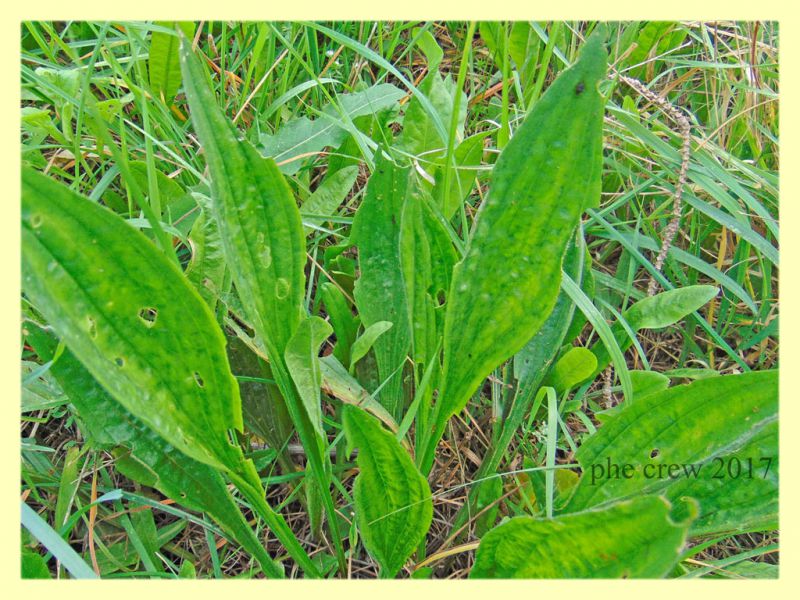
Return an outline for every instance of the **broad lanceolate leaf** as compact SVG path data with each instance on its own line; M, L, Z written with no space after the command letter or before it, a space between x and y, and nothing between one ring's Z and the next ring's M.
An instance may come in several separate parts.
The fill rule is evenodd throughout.
M109 211L39 173L25 168L22 174L22 258L24 291L78 358L119 403L185 454L209 465L235 472L252 481L258 481L251 463L245 462L240 449L228 441L228 429L242 429L240 398L225 355L224 338L208 308L179 271L145 236Z
M397 420L402 406L402 366L406 358L411 341L407 294L402 272L400 241L402 210L408 187L410 169L396 166L381 153L367 187L366 194L355 216L350 239L358 246L361 275L355 284L354 297L364 326L368 327L379 321L390 321L394 326L377 340L374 347L381 381L389 380L380 391L379 400Z
M513 362L514 376L518 380L517 389L508 411L504 414L501 433L492 443L484 456L474 479L479 480L496 472L520 426L532 410L537 411L540 405L533 406L541 385L561 347L566 340L565 336L576 308L567 294L561 291L554 308L540 329L515 356ZM576 227L575 240L568 244L564 259L563 271L577 281L584 281L590 269L581 229ZM453 530L458 529L475 512L479 489L470 489L469 502L460 509L453 525Z
M205 82L205 75L198 59L192 52L186 38L181 39L181 60L185 89L194 125L203 147L212 182L213 212L218 225L228 266L246 315L267 353L271 369L308 456L309 468L322 492L325 508L331 523L337 518L329 488L329 475L325 468L318 427L314 423L287 370L284 353L301 320L304 310L302 304L305 285L305 240L299 211L288 184L272 159L264 159L247 140L240 139L235 129L216 104L216 98ZM338 536L333 536L340 569L345 569L344 553Z
M354 485L356 519L365 547L381 568L381 578L392 578L397 574L426 535L432 519L432 497L427 481L418 471L408 454L392 434L382 428L375 419L359 409L347 406L343 413L343 423L349 447L359 449L357 463L360 470Z
M778 371L765 371L704 379L651 394L635 401L611 418L579 448L576 456L584 474L565 510L578 511L619 499L660 492L670 497L691 496L694 491L700 504L698 531L748 530L753 524L774 521L777 507L777 428L768 428L777 421L778 397ZM741 474L735 464L742 463ZM751 462L751 476L746 472Z
M181 76L179 60L179 39L175 33L167 33L159 31L153 31L151 38L148 63L151 92L158 98L162 98L167 104L171 104L181 84ZM187 37L192 38L194 34L194 24L190 22L177 22L178 26ZM176 22L162 21L155 24L174 30Z
M665 576L677 561L686 538L689 519L677 524L670 517L671 505L662 498L647 496L616 504L601 510L594 510L552 519L538 519L527 517L517 517L495 528L482 539L470 578L656 578Z
M312 427L316 434L315 438L319 455L323 456L323 467L327 470L330 466L327 453L325 432L323 426L320 388L322 379L320 370L319 349L332 332L332 326L318 316L311 316L303 319L287 346L284 356L287 368ZM310 477L305 479L306 487L306 509L314 536L320 540L322 534L322 497L323 489L317 479Z
M184 73L184 84L193 122L201 143L211 176L213 202L212 210L217 222L229 268L248 318L259 336L263 337L272 360L279 359L300 321L304 287L305 243L299 211L288 185L272 159L263 159L249 142L241 140L230 122L217 106L216 98L205 82L205 75L198 60L185 42L182 46L181 62Z
M186 507L206 513L260 562L265 573L271 577L283 577L282 569L274 564L231 497L224 480L216 470L183 454L156 434L141 420L134 416L112 398L106 392L67 349L50 369L64 388L77 412L84 432L95 443L112 451L117 458L117 470L141 484L157 488L163 493ZM26 338L41 358L52 356L56 341L32 323L25 323Z
M597 84L606 72L606 55L600 35L593 35L587 42L577 63L558 77L525 120L499 158L494 169L489 197L481 206L465 257L455 268L447 308L444 339L444 373L438 412L438 428L441 432L448 418L463 408L470 396L492 369L522 348L533 336L552 310L559 291L562 259L568 240L584 209L599 202L602 153L602 125L604 100L597 91ZM427 465L432 461L429 449Z

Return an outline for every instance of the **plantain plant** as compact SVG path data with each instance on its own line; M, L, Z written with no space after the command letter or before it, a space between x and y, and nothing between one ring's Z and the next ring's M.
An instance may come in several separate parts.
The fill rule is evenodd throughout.
M257 560L265 577L284 577L283 557L270 556L241 510L234 488L264 523L307 578L326 573L267 498L261 476L244 444L254 432L276 451L282 470L303 472L295 488L318 540L328 547L341 576L360 542L388 579L424 559L434 503L429 483L440 441L451 419L480 396L485 380L494 373L515 390L498 405L499 421L451 535L479 517L482 524L472 577L663 577L685 556L686 540L777 527L777 371L709 378L673 387L664 374L629 370L621 353L636 342L636 331L670 326L705 305L718 291L712 286L687 286L637 301L610 328L592 303L593 275L580 218L600 201L607 60L602 25L588 38L577 61L548 87L501 150L493 167L489 188L465 240L454 227L481 160L485 134L462 139L466 101L456 83L439 75L436 41L425 39L430 71L407 106L403 131L394 145L359 144L374 165L347 238L325 249L323 278L308 266L306 235L322 228L356 179L356 167L331 158L325 182L299 209L284 169L242 136L221 109L181 24L179 60L192 125L202 148L208 182L193 194L201 213L190 231L194 256L185 271L179 266L171 244L159 245L106 208L27 166L22 171L22 264L26 311L23 335L66 393L85 433L100 447L110 449L122 474L206 515ZM569 391L595 380L611 363L618 371L626 399L621 406L596 414L602 425L574 453L583 475L570 478L556 460L556 444ZM546 421L547 453L543 464L525 469L534 494L527 514L497 522L496 504L503 492L500 468L515 434L530 420ZM733 482L715 477L714 464L757 462L764 475ZM243 354L263 385L254 397L231 373ZM650 478L644 465L695 464L701 474ZM589 349L571 345L587 319L602 340ZM286 451L286 439L296 434L303 448L304 466ZM350 493L338 478L342 466L359 470ZM356 127L385 127L376 112ZM163 101L172 102L176 85L162 82ZM614 466L632 465L627 477L610 476ZM321 352L335 334L333 351Z

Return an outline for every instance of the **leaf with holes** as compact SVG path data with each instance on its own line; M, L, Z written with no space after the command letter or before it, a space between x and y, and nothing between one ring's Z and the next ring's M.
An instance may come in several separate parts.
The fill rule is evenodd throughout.
M755 523L774 522L777 518L777 435L778 371L764 371L704 379L651 394L637 400L606 421L595 435L590 436L575 454L584 474L564 511L575 512L621 499L659 493L671 498L696 495L700 505L698 524L702 532L749 530ZM735 483L727 470L728 464L752 464L752 477L737 475ZM614 466L632 464L627 477L614 477Z
M250 481L259 481L250 463L245 461L239 447L229 442L228 431L242 428L240 397L225 356L224 338L209 309L176 267L144 236L113 213L39 173L23 167L22 180L22 252L23 290L77 357L118 402L182 452L208 465L238 473Z
M692 517L692 503L687 501L687 518L679 523L672 520L670 504L661 497L645 496L597 510L592 510L553 519L538 519L527 517L517 517L497 527L482 538L469 578L656 578L665 576L677 562L686 539L688 526Z
M116 458L116 468L124 475L141 484L156 488L170 498L191 509L205 512L213 519L234 539L257 559L269 577L282 577L283 573L266 552L233 500L221 475L211 467L186 456L160 437L142 421L128 411L105 391L70 351L66 350L51 368L54 375L64 388L77 412L83 431L98 445L111 451ZM55 338L31 322L26 322L24 326L26 337L41 358L52 356L56 345Z
M359 448L357 461L360 472L354 484L354 497L357 523L366 549L381 566L381 578L392 578L397 574L425 536L432 521L432 497L427 481L417 470L408 454L392 434L382 428L375 419L359 409L348 406L343 413L343 423L350 448Z

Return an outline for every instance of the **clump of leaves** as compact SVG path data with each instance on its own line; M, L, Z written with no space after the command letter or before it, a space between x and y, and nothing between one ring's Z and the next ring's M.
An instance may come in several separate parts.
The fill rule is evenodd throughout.
M431 71L416 94L408 105L399 139L375 148L373 169L346 240L324 249L325 280L314 280L308 269L306 236L327 220L355 182L356 167L332 170L300 209L286 174L274 159L297 133L290 129L262 140L260 149L242 137L222 111L188 40L162 32L152 41L174 53L150 63L150 76L166 104L175 98L174 64L179 63L191 120L207 163L210 186L195 194L201 215L192 228L194 256L183 272L162 229L159 246L111 211L28 167L23 168L22 219L23 289L31 307L23 334L64 392L92 442L111 451L122 474L208 516L257 560L266 577L283 577L284 569L265 549L242 513L228 482L265 523L306 577L320 577L326 572L267 499L259 469L241 443L252 430L264 437L283 469L291 474L301 467L285 450L287 436L298 436L306 458L298 492L318 541L328 545L331 564L343 575L360 542L387 578L397 576L416 552L421 560L434 510L428 480L440 440L451 418L467 406L487 378L509 361L516 387L454 529L456 533L471 509L491 507L503 491L496 473L513 437L525 423L547 410L545 466L528 469L537 494L525 514L496 523L498 510L487 511L471 577L662 577L673 572L688 538L769 529L777 524L777 371L704 379L672 388L666 375L628 370L622 352L635 342L636 330L669 327L716 296L714 286L687 286L636 302L610 328L592 303L593 278L580 217L600 201L605 99L598 84L607 76L606 29L599 25L583 46L579 59L547 88L499 154L484 198L465 242L454 231L451 219L473 181L466 168L480 160L483 138L463 140L465 101L457 85L437 72L442 52L421 32ZM557 436L568 391L595 379L611 362L618 368L626 397L622 406L597 414L604 424L583 440L575 455L583 474L556 480ZM400 97L391 86L351 95L339 106L351 119L372 118ZM262 395L244 402L230 362L242 350L261 373ZM763 476L721 481L714 467L734 461L763 466ZM336 146L361 130L330 128L323 118L299 123ZM601 339L589 349L571 345L586 317ZM350 494L339 478L340 467L359 469ZM319 356L334 334L337 342L330 355ZM40 573L41 564L26 556L29 572ZM341 516L352 506L354 523Z

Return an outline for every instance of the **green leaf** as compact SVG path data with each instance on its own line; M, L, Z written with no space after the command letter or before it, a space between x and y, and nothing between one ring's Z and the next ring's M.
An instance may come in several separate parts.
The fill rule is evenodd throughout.
M21 579L53 579L44 557L37 552L25 549L21 551Z
M397 419L402 403L402 384L401 373L396 373L406 359L411 341L407 294L402 272L400 237L402 210L407 192L410 169L397 166L381 153L367 187L366 194L355 215L350 239L358 246L361 275L356 283L354 293L355 301L364 326L368 327L380 321L390 321L394 326L376 341L374 347L381 381L388 381L381 390L378 401Z
M577 450L576 457L584 473L565 510L572 513L615 500L662 492L670 498L695 495L700 503L699 519L693 532L742 528L746 530L758 523L776 519L777 468L763 478L764 459L772 459L777 466L777 428L770 425L777 422L778 396L778 371L765 371L704 379L648 395L633 402L608 421ZM754 477L733 479L722 469L725 476L720 479L713 478L724 462L725 468L733 455L741 461L749 457L754 463ZM615 476L629 464L628 476Z
M667 291L639 300L622 314L623 318L633 332L643 329L659 329L674 324L704 305L717 295L718 288L707 285L694 285ZM585 380L592 379L604 369L610 362L609 352L605 344L597 342L591 349L597 358L597 368ZM612 329L614 337L623 352L629 348L633 342L625 327L621 323L617 323Z
M359 169L356 165L343 168L328 176L303 204L300 211L305 223L304 228L306 236L314 230L314 226L321 227L325 221L324 217L334 215L352 188L356 180Z
M674 523L670 517L670 504L661 498L648 496L615 504L602 510L594 510L552 519L515 518L489 532L481 541L470 578L657 578L667 575L678 559L686 538L688 522Z
M360 321L358 317L354 316L347 300L339 287L331 282L324 282L319 285L321 297L337 340L333 352L334 356L343 364L349 365L351 360L351 352L352 346L356 339Z
M38 173L24 167L22 175L22 231L23 289L71 350L119 403L185 454L201 462L239 474L251 481L258 481L251 463L246 463L239 447L229 442L228 429L242 430L241 408L237 385L231 374L225 354L223 336L209 310L178 269L145 236L108 210Z
M706 304L718 294L718 288L708 285L693 285L660 293L637 302L623 313L623 316L633 330L648 329L658 329L666 327L675 323Z
M522 76L524 67L533 53L530 48L531 42L536 40L531 39L532 28L529 23L522 21L515 21L512 25L509 37L509 53L516 66L518 71ZM525 79L522 80L524 85Z
M27 361L22 361L22 383L21 412L25 413L53 408L66 404L68 400L59 386L53 379L49 371L49 365L41 365Z
M337 147L345 141L350 131L343 125L346 119L352 120L362 116L376 114L392 108L405 95L402 90L391 84L383 83L352 94L340 94L335 97L340 109L330 105L324 107L320 116L313 120L303 116L294 119L283 125L274 135L266 134L261 136L259 149L263 155L271 157L279 164L282 172L288 174L296 173L302 165L301 155L319 152L327 147Z
M385 408L366 391L348 372L340 362L338 362L334 356L330 355L320 358L321 369L323 378L323 389L330 395L337 398L346 404L357 406L373 415L392 431L396 432L398 428L397 424Z
M454 152L455 162L455 168L451 165L440 166L435 175L435 184L432 192L444 217L450 219L464 200L468 197L478 172L484 151L484 142L489 134L488 132L471 136L459 144ZM455 178L451 172L449 193L445 196L444 187L444 169L448 169L455 173Z
M635 401L650 394L666 390L669 386L670 378L660 372L650 371L634 370L629 372L633 390L632 401ZM625 409L626 404L622 403L608 409L599 412L595 412L594 415L602 424Z
M249 142L240 139L238 133L217 105L215 96L208 87L199 61L184 42L182 46L182 64L184 72L184 84L193 122L203 148L211 177L212 197L212 212L218 225L228 266L250 323L266 345L271 361L279 360L300 321L305 284L305 243L299 211L288 185L272 160L262 158Z
M426 400L423 404L423 411L427 412L427 405L440 375L440 359L439 352L444 325L444 313L451 281L453 267L459 258L443 225L437 220L431 207L432 199L421 185L421 181L414 176L410 192L406 198L401 221L401 259L409 304L408 308L412 330L412 355L417 368L417 383L422 378L425 368L434 361L431 384L425 392Z
M286 364L307 414L321 441L325 438L322 422L321 397L320 391L321 381L321 374L319 360L319 351L322 345L333 331L329 323L319 317L312 316L303 320L287 346L285 353Z
M683 479L668 487L664 493L669 500L690 497L698 501L701 508L701 515L693 524L689 533L694 536L744 533L752 531L766 531L778 528L779 459L778 436L779 427L777 421L768 425L737 450L731 451L703 466L697 478Z
M401 150L418 157L422 169L433 173L433 167L428 163L441 160L446 151L448 140L442 136L432 116L420 100L416 93L409 102L403 120L403 130L397 142L397 147ZM426 96L442 123L450 123L452 119L453 109L457 94L461 95L459 106L457 133L457 139L462 139L466 117L467 99L463 91L459 91L449 75L445 80L438 71L434 70L428 73L418 87L418 93Z
M461 410L485 377L496 367L523 347L542 325L554 306L559 290L562 260L567 243L583 211L599 202L604 98L597 92L597 84L606 72L606 55L600 36L594 35L587 42L577 63L559 76L529 114L499 158L494 169L489 197L481 205L465 257L455 268L446 313L444 340L444 373L438 410L436 442L449 417ZM424 468L433 463L430 446ZM497 265L504 265L499 274Z
M159 98L167 104L172 104L181 83L181 76L179 60L179 39L174 31L176 24L190 40L194 36L195 28L194 23L190 22L158 21L154 24L173 30L173 34L160 31L153 31L150 44L148 65L151 91L155 97Z
M390 322L386 321L378 321L367 327L360 337L356 339L352 346L351 352L350 373L352 374L356 363L368 353L380 336L390 329L394 325Z
M161 206L166 208L174 201L186 196L186 192L177 182L158 170L155 170L155 177ZM131 173L139 186L141 190L147 191L149 189L148 170L147 163L143 161L130 161L129 166Z
M254 433L266 441L270 448L277 449L284 448L287 442L293 435L293 425L284 400L273 380L273 375L267 362L263 360L239 338L235 336L227 336L227 352L232 371L238 380L242 402L243 417L246 430ZM289 459L283 463L288 470L295 468Z
M274 564L231 497L224 480L216 470L183 454L160 437L141 420L132 414L110 396L67 349L52 368L55 375L63 386L77 412L83 432L98 446L111 449L117 460L116 468L124 475L144 485L153 487L188 508L205 512L221 526L224 531L258 559L266 574L272 577L282 577L282 570ZM29 341L40 356L50 356L55 346L55 340L28 321L25 325ZM279 530L276 535L284 537Z
M582 347L574 347L569 350L557 361L543 385L554 387L559 396L582 381L594 371L597 365L596 357L590 350Z
M484 21L479 24L479 31L480 35L490 52L494 61L497 65L501 65L503 60L503 24L493 21Z
M357 461L360 472L354 484L354 495L357 524L366 549L381 567L381 578L392 578L397 574L424 538L432 521L432 497L427 481L417 470L409 456L392 434L382 428L375 419L359 409L347 406L343 413L343 423L349 447L359 449Z
M54 519L54 523L56 527L61 528L69 515L69 511L80 484L80 479L78 476L78 462L81 456L81 450L79 446L75 445L68 448L61 471L61 476L59 486Z
M196 569L194 563L190 560L187 559L182 562L178 574L178 578L183 579L196 579L197 577Z
M428 30L424 30L419 27L413 29L412 33L413 37L417 38L417 44L424 54L426 58L428 70L433 71L437 70L440 63L443 57L444 53L433 35Z
M476 487L476 514L479 514L475 521L475 535L479 538L483 537L495 524L499 511L499 500L503 494L503 481L501 477L492 477L479 483Z
M309 418L306 400L295 386L285 364L284 354L305 313L304 307L306 247L300 214L288 184L272 159L264 159L248 141L242 138L216 104L216 99L206 83L202 66L185 39L181 38L181 62L184 78L184 87L191 111L191 116L202 145L211 177L213 202L212 209L219 228L228 267L246 315L266 351L271 369L307 455L309 470L320 490L331 527L338 519L330 492L330 476L318 429ZM346 560L340 538L332 536L341 572L346 569Z
M634 400L645 396L649 394L662 391L667 389L669 385L669 377L661 373L653 371L647 371L635 370L630 372L631 380L633 387Z
M193 225L188 237L192 251L192 256L185 272L186 276L212 311L215 309L219 297L223 290L223 285L226 268L225 258L217 224L212 215L210 200L198 193L197 198L202 210Z

